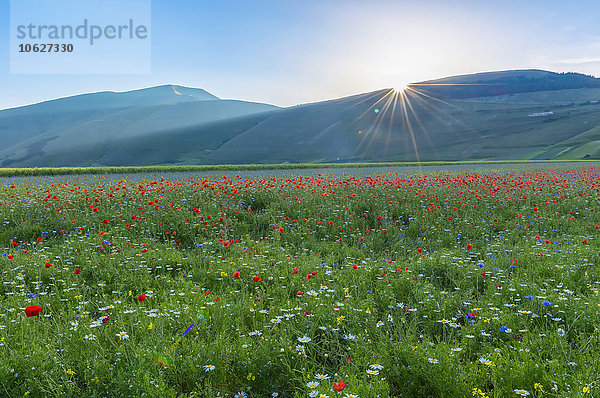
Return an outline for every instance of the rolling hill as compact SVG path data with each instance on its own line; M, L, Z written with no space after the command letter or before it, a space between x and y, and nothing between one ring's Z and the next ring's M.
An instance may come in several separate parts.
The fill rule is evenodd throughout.
M402 93L387 89L326 101L284 108L258 103L219 99L203 90L170 85L120 93L104 92L75 96L23 107L0 111L0 137L5 144L0 151L0 166L6 167L77 166L104 165L213 164L407 161L531 159L600 159L600 79L575 73L557 73L535 70L519 70L484 73L451 77L412 84Z

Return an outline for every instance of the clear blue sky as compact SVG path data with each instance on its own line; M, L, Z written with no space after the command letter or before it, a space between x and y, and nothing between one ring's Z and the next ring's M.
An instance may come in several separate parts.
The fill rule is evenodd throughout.
M203 88L220 97L260 101L284 106L339 97L444 76L494 70L532 68L560 71L574 71L600 76L600 1L522 1L348 0L271 1L267 0L152 0L152 73L136 75L19 75L10 73L9 46L9 0L0 0L0 69L0 109L78 93L108 90L119 91L169 83Z

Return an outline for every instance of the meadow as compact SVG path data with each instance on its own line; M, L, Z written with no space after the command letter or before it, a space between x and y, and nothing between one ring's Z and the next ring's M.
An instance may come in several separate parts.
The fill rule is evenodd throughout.
M0 396L21 397L331 397L600 397L600 330L599 214L600 170L596 163L495 169L443 168L421 173L396 169L292 170L257 173L225 171L136 174L29 176L5 177L0 180L0 276Z

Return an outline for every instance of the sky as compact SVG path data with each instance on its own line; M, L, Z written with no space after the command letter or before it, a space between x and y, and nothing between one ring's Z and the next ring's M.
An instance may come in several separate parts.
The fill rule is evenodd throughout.
M573 2L546 0L513 1L465 0L448 1L424 0L305 0L301 1L241 0L151 0L150 67L135 73L74 74L13 74L10 67L11 35L10 0L0 0L0 83L0 109L81 93L101 91L122 91L163 84L173 84L202 88L221 98L232 98L287 106L329 99L453 75L508 69L541 69L559 72L571 71L600 76L600 2L584 0ZM60 11L68 17L70 8ZM62 0L53 0L58 8Z

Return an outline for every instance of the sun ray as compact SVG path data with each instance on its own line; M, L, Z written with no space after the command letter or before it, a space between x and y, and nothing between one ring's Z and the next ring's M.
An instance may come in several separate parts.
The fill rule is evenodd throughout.
M451 86L455 84L427 84L412 83L405 85L399 85L395 88L373 94L350 105L347 109L357 106L366 102L375 100L370 106L348 124L348 128L355 128L358 123L364 123L357 131L361 135L355 143L353 157L360 157L371 152L374 145L382 146L375 152L383 158L393 159L400 154L390 151L395 140L400 140L405 143L407 151L410 145L415 160L420 166L423 156L419 147L419 142L426 144L432 151L437 152L434 140L424 121L430 117L440 123L446 123L451 120L467 131L476 132L473 128L465 123L452 110L464 112L464 107L460 107L460 102L438 97L433 93L424 89L427 85ZM368 127L364 126L365 117L368 121ZM471 84L456 84L457 85L473 85ZM462 136L461 131L456 132ZM375 115L369 115L373 111Z

